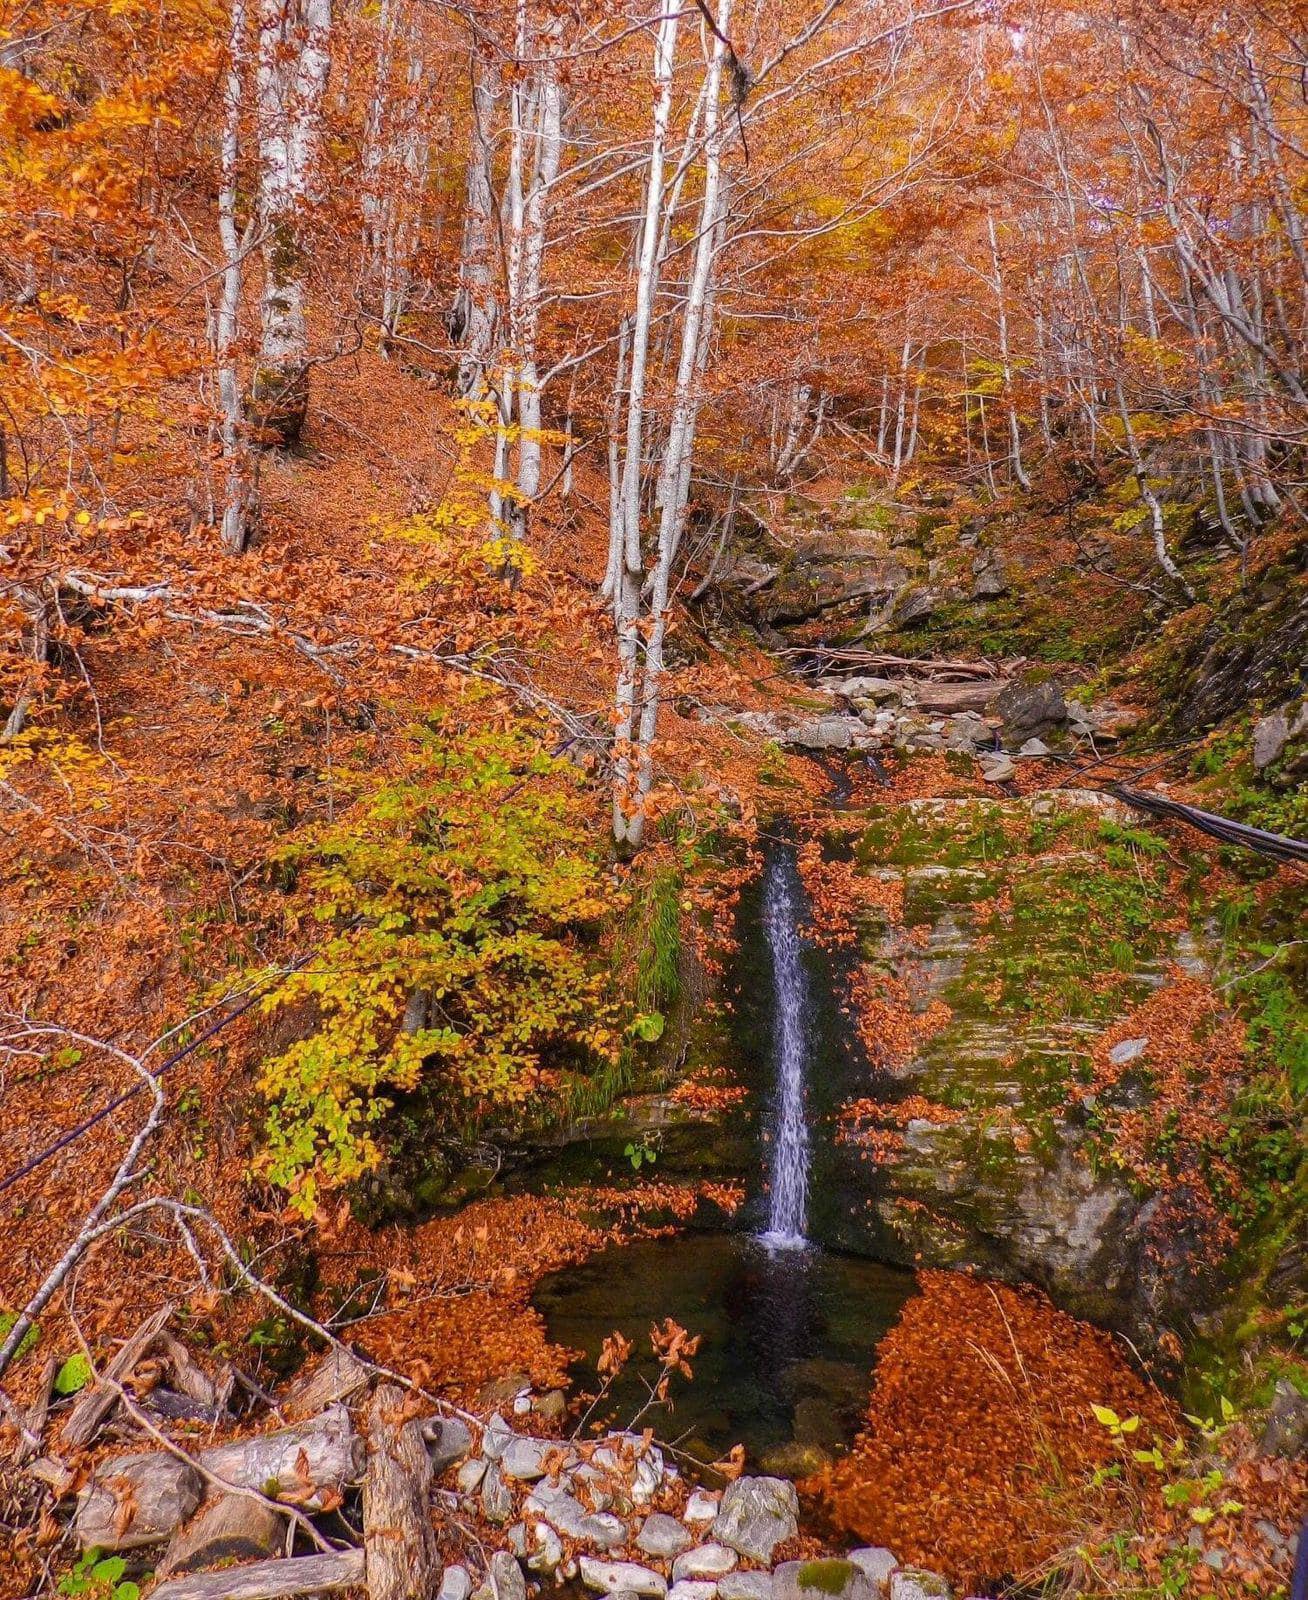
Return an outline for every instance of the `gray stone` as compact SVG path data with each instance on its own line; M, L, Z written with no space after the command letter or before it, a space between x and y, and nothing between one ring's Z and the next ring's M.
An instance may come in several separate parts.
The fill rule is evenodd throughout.
M719 1513L712 1526L712 1537L750 1559L768 1563L777 1545L798 1533L798 1498L794 1485L786 1480L768 1477L742 1477L728 1487L724 1493Z
M533 1524L532 1533L535 1549L528 1561L528 1566L533 1572L552 1573L562 1564L564 1554L562 1543L556 1531L546 1521L538 1521Z
M1016 767L1011 758L1002 752L981 759L981 771L983 779L987 782L997 783L1009 781L1016 776Z
M850 1551L848 1559L860 1568L869 1581L878 1600L887 1594L890 1577L899 1564L892 1552L884 1547L862 1547Z
M525 1557L528 1547L527 1530L524 1523L519 1522L512 1525L506 1530L505 1537L510 1548L517 1557Z
M526 1584L522 1570L517 1560L508 1551L496 1551L490 1558L488 1573L488 1584L497 1600L526 1600Z
M506 1523L513 1510L513 1498L496 1465L492 1464L487 1468L481 1487L481 1502L483 1513L489 1521L499 1524Z
M496 1462L500 1460L505 1450L515 1436L512 1429L506 1421L497 1414L490 1419L483 1433L482 1453L488 1460Z
M1282 708L1263 718L1256 724L1253 736L1253 763L1256 770L1261 772L1276 762L1283 752L1290 738L1290 721L1286 711Z
M949 718L945 725L946 744L949 748L966 751L989 747L991 740L991 729L983 718L972 712L963 712Z
M1308 1449L1308 1397L1303 1396L1287 1378L1277 1380L1273 1399L1259 1447L1263 1455L1295 1459Z
M523 1503L524 1512L530 1515L543 1517L565 1537L574 1542L585 1544L602 1551L627 1542L628 1530L622 1519L610 1512L589 1513L576 1498L561 1489L550 1491L550 1485L540 1484Z
M73 1532L82 1549L97 1547L106 1551L128 1550L155 1543L168 1536L198 1508L204 1483L195 1467L163 1451L115 1457L100 1463L89 1483L79 1492Z
M869 700L877 703L901 701L903 697L903 686L897 681L875 676L857 676L837 682L834 686L835 692L849 700Z
M774 1582L772 1574L766 1571L737 1571L724 1575L717 1584L719 1600L774 1600Z
M675 1582L684 1579L701 1580L715 1580L734 1569L737 1564L737 1553L721 1543L708 1543L688 1550L677 1558L671 1571Z
M1111 1064L1120 1066L1125 1065L1139 1058L1148 1047L1150 1041L1147 1036L1124 1040L1113 1046L1108 1053Z
M893 613L894 626L907 627L926 620L934 614L943 602L944 596L929 587L919 586L901 592L896 600Z
M632 1562L604 1561L588 1556L581 1556L579 1563L579 1574L586 1587L606 1595L623 1589L636 1596L652 1596L660 1600L667 1594L667 1580L651 1569Z
M544 1461L548 1454L561 1448L557 1442L521 1436L509 1440L503 1452L500 1464L502 1474L507 1478L534 1482L545 1475Z
M436 1600L467 1600L473 1586L470 1575L464 1566L452 1563L444 1568Z
M780 735L780 743L798 748L818 751L849 749L853 739L853 719L842 717L826 717L801 723Z
M466 1457L472 1447L472 1433L467 1424L456 1418L438 1419L432 1424L428 1433L428 1445L433 1471L438 1474Z
M668 1592L668 1600L714 1600L718 1592L718 1585L711 1581L681 1580L674 1582Z
M969 597L973 600L984 600L1002 597L1009 592L1009 583L1003 562L995 552L985 552L975 557L972 564L973 582Z
M1014 682L1000 692L993 702L993 712L1002 719L1006 731L1012 741L1021 742L1059 727L1068 720L1068 709L1061 689L1055 681L1048 679L1035 683Z
M470 1457L460 1464L456 1477L457 1486L462 1493L469 1494L475 1492L480 1485L487 1469L487 1462L482 1457Z
M710 1522L717 1516L721 1495L697 1487L690 1494L683 1515L686 1523L701 1523Z
M1037 759L1049 756L1050 752L1049 746L1041 739L1033 737L1023 742L1016 754L1021 758L1030 759Z
M657 1512L650 1515L645 1521L636 1540L637 1547L647 1554L662 1559L673 1559L689 1548L692 1543L692 1537L682 1523L672 1516Z
M922 1569L905 1567L898 1570L891 1575L889 1590L889 1600L951 1600L952 1592L948 1583L939 1575Z
M851 1561L838 1558L830 1558L806 1562L792 1561L783 1563L774 1572L774 1600L875 1600L872 1584L860 1567Z

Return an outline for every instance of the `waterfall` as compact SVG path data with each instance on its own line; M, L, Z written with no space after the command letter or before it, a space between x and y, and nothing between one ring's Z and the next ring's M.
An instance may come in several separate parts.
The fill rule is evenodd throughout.
M764 871L763 924L771 959L775 1013L773 1036L773 1060L775 1071L775 1099L769 1219L763 1242L776 1249L801 1249L806 1243L809 1138L805 1102L808 1027L810 1020L809 987L803 962L799 925L802 913L802 892L794 859L789 851L773 853Z

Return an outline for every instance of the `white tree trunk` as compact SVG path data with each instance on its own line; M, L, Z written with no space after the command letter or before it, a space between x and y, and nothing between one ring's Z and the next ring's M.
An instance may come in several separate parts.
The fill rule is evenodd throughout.
M459 367L459 389L464 398L479 399L485 395L495 342L498 310L495 286L494 197L493 193L491 136L495 105L489 66L475 53L472 58L472 115L459 295L456 305L455 334L463 346Z
M258 114L260 155L260 220L263 238L262 340L251 395L261 425L289 444L298 436L306 414L308 395L308 345L304 260L300 242L301 216L310 197L320 144L321 116L330 63L331 0L259 0Z
M633 746L642 565L640 530L641 479L644 448L644 401L664 188L665 149L672 102L673 72L680 11L678 0L662 0L654 47L654 109L632 331L625 448L618 509L622 534L622 555L616 606L618 664L615 705L613 829L618 844L636 846L640 832L632 839L631 830L637 819L634 786Z
M250 512L247 451L237 352L240 304L243 280L243 258L252 236L248 228L244 240L238 236L236 215L240 130L248 21L245 0L232 0L227 71L224 82L218 227L224 262L214 336L221 412L220 436L225 484L220 535L227 550L242 554L248 541Z
M1013 394L1013 377L1006 303L997 235L993 213L988 213L987 220L992 262L994 292L996 296L1001 362L1010 439L1012 472L1014 477L1023 490L1030 491L1031 482L1023 466L1019 420Z

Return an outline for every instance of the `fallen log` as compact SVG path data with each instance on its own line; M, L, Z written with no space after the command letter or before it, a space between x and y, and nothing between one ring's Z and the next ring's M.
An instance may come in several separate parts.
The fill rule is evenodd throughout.
M341 1346L333 1346L322 1358L299 1375L291 1386L282 1404L282 1410L289 1419L298 1420L317 1415L326 1408L349 1399L365 1387L369 1379L368 1369L349 1351Z
M161 1308L137 1329L107 1365L101 1379L79 1397L62 1429L60 1437L63 1448L71 1452L85 1447L119 1403L117 1386L130 1376L137 1363L155 1344L172 1315L173 1307L169 1305Z
M353 1549L324 1554L263 1561L247 1565L169 1578L152 1591L150 1600L293 1600L300 1596L335 1593L363 1584L365 1573L364 1551Z
M777 653L786 656L808 657L817 661L924 677L943 675L971 678L999 678L1005 669L998 663L987 660L964 660L941 658L910 658L887 652L872 651L851 647L814 645L789 647Z
M256 1490L272 1498L295 1503L302 1511L316 1511L336 1502L345 1486L357 1481L362 1467L362 1448L345 1406L337 1404L312 1419L270 1434L253 1436L212 1447L195 1457L204 1470L231 1487Z
M946 714L968 711L982 712L1007 685L1004 680L984 680L977 682L926 682L915 684L910 692L913 704L918 710Z
M283 1549L287 1522L264 1502L245 1495L218 1493L205 1500L198 1511L177 1530L160 1566L160 1571L166 1575L182 1574L214 1566L223 1561L276 1558Z
M420 1420L406 1412L404 1391L393 1383L378 1387L368 1412L368 1459L363 1491L363 1523L369 1600L427 1600L435 1592L440 1566L430 1515L431 1465Z
M362 1447L345 1408L338 1405L309 1421L269 1434L244 1438L196 1452L193 1465L164 1450L114 1457L103 1463L79 1497L73 1530L83 1547L129 1548L169 1538L198 1507L206 1478L219 1480L215 1490L247 1490L309 1513L337 1506L347 1485L359 1481Z

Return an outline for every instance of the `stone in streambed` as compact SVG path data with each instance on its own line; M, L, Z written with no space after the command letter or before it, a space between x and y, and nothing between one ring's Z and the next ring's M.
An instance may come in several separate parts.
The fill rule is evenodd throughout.
M488 1467L482 1483L481 1502L483 1513L489 1521L499 1524L506 1523L513 1510L513 1498L496 1465L492 1464Z
M1009 781L1016 776L1016 768L1012 759L1004 753L998 753L981 759L981 775L986 782L997 783Z
M472 1433L466 1423L456 1418L438 1419L431 1427L428 1439L428 1446L433 1472L438 1474L468 1456L472 1446Z
M772 1573L765 1571L736 1571L725 1575L717 1582L718 1600L774 1600L774 1579Z
M469 1494L475 1492L482 1482L488 1465L483 1457L471 1457L461 1463L456 1476L457 1486L462 1493Z
M711 1531L714 1540L728 1546L749 1559L762 1563L770 1561L774 1548L798 1533L798 1498L793 1483L773 1477L742 1477L727 1487Z
M583 1555L579 1562L579 1574L586 1587L606 1595L619 1591L627 1591L636 1596L650 1596L663 1600L668 1588L667 1581L655 1571L632 1562L604 1561Z
M472 1579L466 1568L457 1564L451 1564L444 1568L436 1600L467 1600L472 1590Z
M660 1559L673 1559L689 1548L693 1538L679 1520L663 1513L653 1513L645 1521L636 1540L637 1547L645 1553Z
M502 1457L509 1444L516 1436L507 1422L497 1414L490 1419L483 1433L482 1446L482 1453L489 1461L498 1462Z
M628 1528L620 1518L609 1512L588 1513L577 1499L564 1491L542 1484L524 1502L524 1513L543 1517L565 1537L576 1543L586 1544L598 1550L607 1550L626 1542Z
M899 1564L893 1553L885 1547L862 1547L850 1551L848 1559L862 1570L871 1583L875 1594L879 1600L887 1594L890 1578Z
M684 1522L691 1524L711 1522L717 1515L720 1502L720 1495L697 1487L689 1496L683 1516Z
M551 1452L560 1449L558 1442L516 1435L504 1448L500 1463L501 1471L506 1478L528 1481L533 1481L545 1476L545 1459Z
M917 1568L901 1568L892 1574L890 1581L889 1600L951 1600L952 1591L945 1579L938 1574Z
M734 1551L719 1543L710 1543L693 1548L678 1557L673 1566L672 1573L674 1582L685 1579L715 1581L733 1569L737 1564L737 1555Z
M673 1583L668 1592L667 1600L714 1600L718 1593L718 1586L715 1582L704 1580L680 1580Z
M784 1562L774 1573L774 1600L876 1600L871 1582L858 1566L851 1561L838 1558Z

